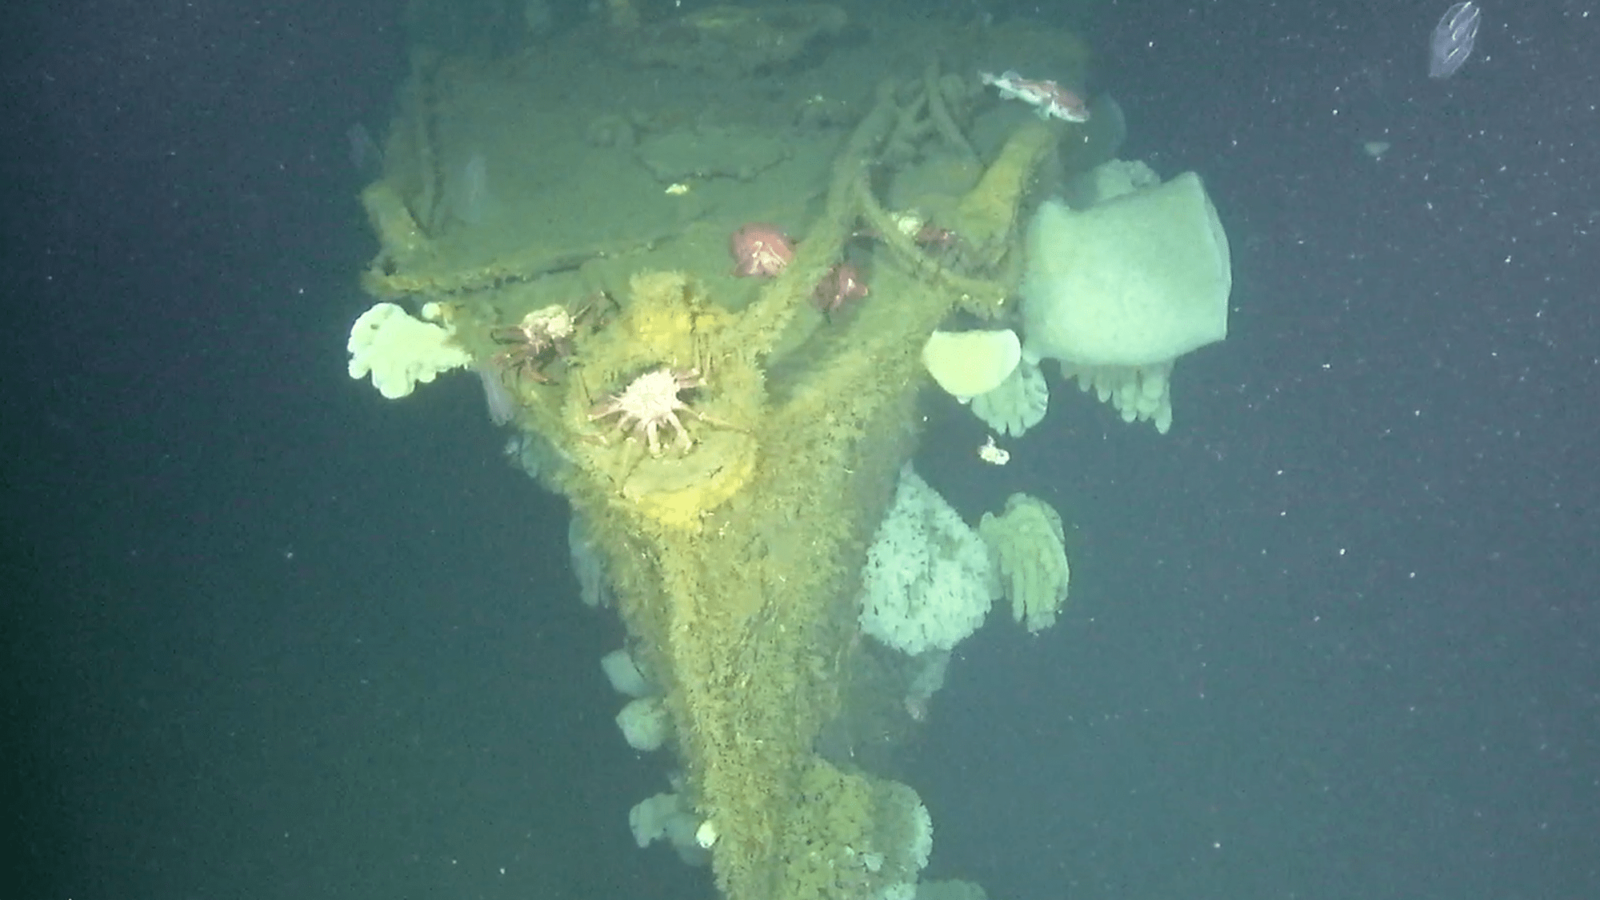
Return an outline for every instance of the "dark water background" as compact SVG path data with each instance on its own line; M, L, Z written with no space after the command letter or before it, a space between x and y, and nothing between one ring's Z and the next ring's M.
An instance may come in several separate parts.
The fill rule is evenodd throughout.
M1097 86L1114 91L1133 124L1126 156L1204 173L1234 245L1235 309L1230 340L1179 364L1174 432L1162 439L1056 387L1052 416L1000 471L929 453L918 466L970 516L1013 489L1045 496L1075 524L1073 606L1056 629L1030 641L1000 620L964 646L908 772L936 821L934 876L975 878L996 898L1540 898L1600 896L1600 680L1595 568L1600 162L1597 16L1578 3L1486 6L1475 57L1448 83L1425 77L1436 4L1105 4L1073 13L1104 57ZM404 69L404 40L389 4L111 2L16 6L5 40L4 390L0 392L5 668L3 897L705 896L703 880L662 849L634 850L625 813L663 785L661 760L637 761L618 738L597 658L620 641L620 627L579 607L566 565L564 508L503 464L474 379L442 382L397 405L342 375L347 323L365 306L352 277L370 251L343 139L352 120L379 124ZM977 425L953 413L954 447L977 446ZM1393 145L1380 162L1361 151L1364 140Z

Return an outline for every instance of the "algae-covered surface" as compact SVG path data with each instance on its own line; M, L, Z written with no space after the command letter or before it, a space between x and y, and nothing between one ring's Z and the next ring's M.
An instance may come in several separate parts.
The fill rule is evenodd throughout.
M902 27L895 45L812 43L799 55L774 47L771 73L732 81L694 66L669 66L691 25L701 41L719 20L615 31L601 21L507 59L468 59L418 52L386 142L386 173L363 196L382 247L363 281L375 296L441 304L458 338L513 390L517 426L549 451L540 479L568 497L598 546L634 655L653 676L671 714L685 797L699 820L720 891L734 900L892 896L917 880L915 792L826 749L830 726L871 706L861 698L871 667L857 629L858 570L901 466L919 439L920 346L951 315L1003 317L1020 266L1017 221L1072 126L1042 123L979 95L974 72L996 55L999 35L954 24ZM680 378L677 422L663 425L656 454L625 417L596 410L644 375L665 370ZM492 333L551 303L581 313L573 340L513 367ZM747 222L772 223L796 241L793 261L773 279L733 277L728 235ZM864 276L871 293L825 312L813 294L835 266L848 263ZM931 218L955 239L929 244L896 226L904 212ZM1070 35L1057 35L1061 79L1082 78L1083 52ZM741 72L763 72L759 45L737 55ZM752 34L778 25L737 16ZM672 44L640 53L653 34Z

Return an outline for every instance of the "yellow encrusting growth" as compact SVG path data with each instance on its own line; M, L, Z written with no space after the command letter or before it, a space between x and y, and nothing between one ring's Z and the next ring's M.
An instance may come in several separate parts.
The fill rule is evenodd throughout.
M729 499L751 479L755 463L755 441L746 435L718 433L712 429L701 438L692 452L681 459L645 459L628 475L621 487L622 497L634 504L638 511L661 525L673 528L695 529L700 526L703 515Z
M771 355L792 318L808 311L811 285L835 261L860 211L858 175L892 119L893 96L886 94L842 152L821 218L811 224L792 264L741 314L725 312L693 277L678 272L635 275L622 313L580 346L557 441L578 463L569 491L604 546L622 616L663 684L698 815L717 822L712 862L720 889L733 900L842 900L916 872L842 868L888 814L865 775L840 773L812 750L820 730L838 711L839 669L854 631L856 573L916 429L915 395L925 381L919 354L928 334L968 295L887 255L875 269L871 299L839 324L824 352L797 367ZM686 453L650 458L638 446L587 421L587 408L640 371L661 365L701 371L704 386L684 395L697 414L686 422L696 442ZM1010 191L980 204L986 210L1021 201L1022 171L984 181ZM768 381L780 363L786 374L775 396ZM1004 166L1022 167L1016 153L1006 153ZM984 289L1002 298L1007 288L997 283ZM1015 210L993 215L1009 224ZM792 352L816 354L804 344Z

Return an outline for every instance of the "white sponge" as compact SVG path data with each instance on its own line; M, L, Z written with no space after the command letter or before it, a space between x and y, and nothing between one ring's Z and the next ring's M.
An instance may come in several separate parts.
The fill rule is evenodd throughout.
M1027 271L1020 291L1029 354L1074 365L1135 367L1169 362L1199 347L1225 339L1227 332L1231 275L1227 238L1198 175L1186 172L1164 184L1121 196L1079 212L1049 201L1041 205L1029 229Z
M629 821L636 843L641 849L658 840L668 840L685 863L692 865L703 865L709 861L709 855L696 839L696 832L705 824L697 819L689 805L678 794L656 794L637 804L630 810Z
M611 686L620 693L633 698L642 698L648 695L651 689L648 680L625 648L615 650L605 655L601 661L602 668Z
M649 752L660 748L671 734L671 723L666 707L659 698L649 697L632 700L626 704L618 715L616 721L628 744L635 749L644 752Z
M1020 437L1045 417L1048 407L1049 393L1044 377L1037 364L1024 358L1007 379L994 389L972 398L971 407L974 414L999 434Z
M431 382L439 373L469 366L474 362L470 355L453 341L451 332L444 327L413 318L395 303L378 303L361 315L352 326L347 346L350 355L349 376L358 380L370 374L373 385L389 400L411 395L416 384Z
M888 646L914 656L930 649L950 649L980 626L999 590L988 550L980 538L948 503L907 466L902 470L893 505L879 527L863 571L860 621L863 631Z
M994 390L1016 369L1021 358L1021 343L1015 332L1008 329L958 332L933 331L925 344L922 354L924 365L942 389L964 402L973 397Z

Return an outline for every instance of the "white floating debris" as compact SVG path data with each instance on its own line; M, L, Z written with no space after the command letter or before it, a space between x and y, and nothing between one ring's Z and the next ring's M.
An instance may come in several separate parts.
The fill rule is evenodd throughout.
M1011 457L1009 452L996 446L994 436L990 435L987 439L986 443L977 449L978 456L984 461L990 464L1000 466L1006 465Z

